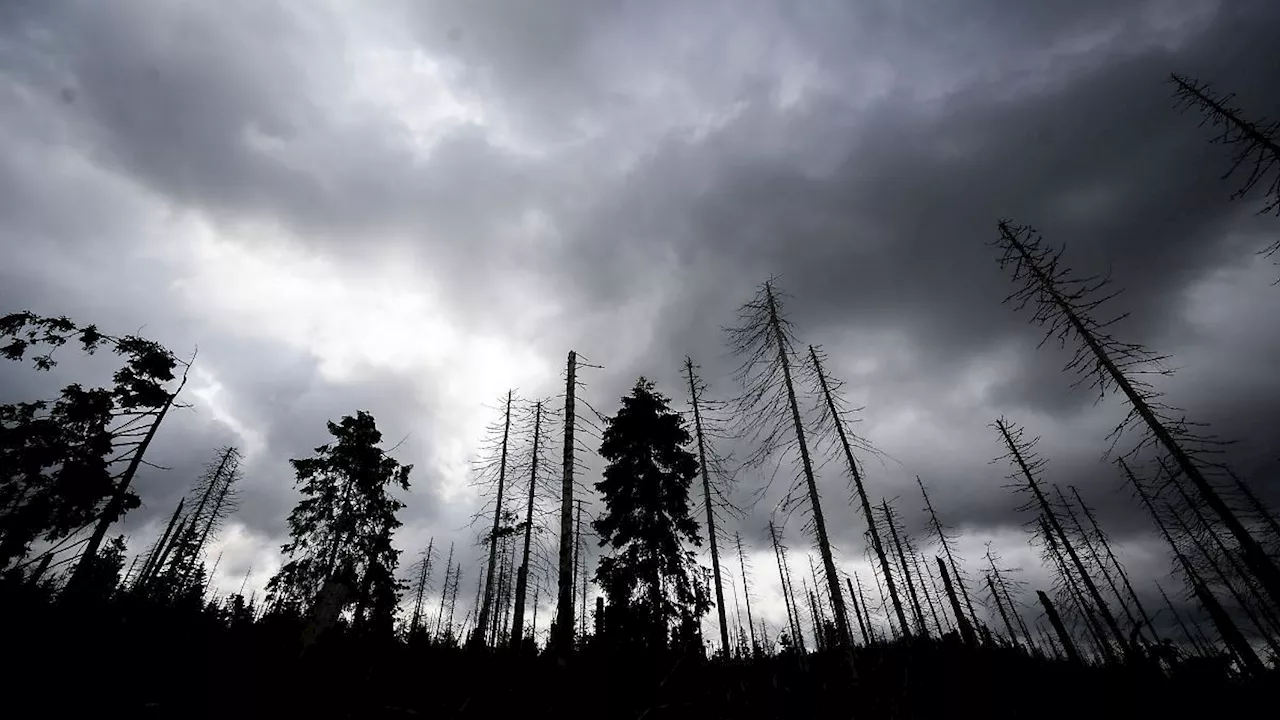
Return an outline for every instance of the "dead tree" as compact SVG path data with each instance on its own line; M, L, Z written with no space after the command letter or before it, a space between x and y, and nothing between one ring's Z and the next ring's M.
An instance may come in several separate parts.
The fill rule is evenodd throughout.
M185 386L187 375L185 370L179 385L172 393L168 393L162 404L154 411L154 416L141 439L131 450L125 451L129 461L123 472L116 479L112 495L96 524L92 533L68 582L69 586L77 585L89 573L109 528L124 512L129 489L138 470L144 462L144 457L162 422ZM137 415L142 418L152 414L144 412ZM186 370L191 368L188 362ZM133 443L122 443L129 446Z
M956 560L953 546L956 542L947 532L947 527L940 522L932 505L926 489L918 474L916 479L921 491L930 519L930 526L937 537L947 559L952 576L952 583L954 588L958 589L971 618L976 621L977 616L967 590L959 565Z
M1086 504L1075 486L1068 486L1089 523L1098 542L1102 547L1110 563L1120 578L1145 624L1149 628L1153 638L1159 643L1160 635L1151 618L1134 588L1126 570L1118 560L1111 548L1110 543L1088 505Z
M1029 650L1035 648L1034 640L1019 611L1010 586L1022 587L1023 583L1012 579L1012 574L1021 570L1017 568L1004 568L999 565L997 556L988 542L986 556L990 568L987 574L988 583L1015 646L1019 645L1016 634L1009 620L1011 616Z
M1170 613L1181 630L1186 639L1196 651L1199 655L1204 656L1208 655L1210 650L1207 643L1203 641L1203 636L1198 633L1193 633L1187 625L1178 611L1158 581L1155 585Z
M1105 632L1098 621L1093 607L1079 586L1079 580L1072 571L1060 547L1058 539L1045 518L1041 516L1038 520L1039 536L1043 543L1050 565L1056 570L1061 581L1064 594L1069 601L1077 607L1088 634L1092 638L1100 657L1107 663L1114 663L1117 659Z
M1208 479L1204 454L1217 442L1193 431L1191 422L1171 416L1173 409L1160 401L1161 393L1140 378L1145 374L1171 374L1161 363L1163 359L1139 344L1120 342L1107 329L1125 315L1104 321L1097 320L1093 313L1115 294L1102 294L1108 283L1105 278L1076 278L1070 270L1058 264L1063 251L1044 247L1040 237L1029 227L1014 228L1007 221L1000 221L998 246L1003 252L1001 268L1010 268L1020 288L1008 297L1020 308L1028 304L1034 305L1033 321L1047 328L1045 339L1055 338L1064 344L1071 339L1077 349L1066 369L1080 374L1077 384L1088 381L1102 398L1117 391L1124 396L1131 410L1111 433L1112 448L1129 427L1143 428L1142 440L1124 456L1131 456L1150 446L1171 457L1177 470L1188 479L1206 506L1217 516L1239 544L1247 566L1256 576L1274 606L1280 606L1280 569Z
M904 609L890 570L888 555L884 549L858 464L853 452L853 445L857 444L860 449L875 452L866 440L850 433L847 428L847 420L851 410L843 406L839 394L841 383L828 375L824 370L822 354L813 346L809 345L809 355L812 372L822 399L820 406L819 427L834 432L870 535L871 549L880 565L881 572L885 576L893 606L906 635L910 635Z
M729 642L716 532L715 517L709 475L707 447L703 429L701 406L701 395L705 388L696 376L694 366L690 357L686 356L684 369L689 386L690 400L694 418L695 436L698 448L699 464L703 490L713 574L720 634L722 645L728 658Z
M774 524L770 520L769 529L777 564L784 601L788 617L788 623L795 639L796 648L801 647L802 641L799 630L798 617L798 608L793 607L793 600L790 590L788 574L785 567L782 551Z
M446 565L446 573L442 588L440 607L437 616L436 626L434 635L439 643L442 623L444 618L444 609L446 604L446 600L450 592L450 583L453 572L453 563L454 543L451 542L450 548Z
M992 425L1000 434L1009 452L1000 459L1008 458L1018 470L1009 477L1019 484L1019 490L1030 490L1034 500L1022 509L1037 508L1045 523L1049 541L1053 541L1055 536L1078 574L1078 579L1085 589L1089 598L1126 656L1133 653L1127 639L1106 604L1069 537L1064 530L1037 479L1038 473L1046 461L1034 455L1034 446L1039 438L1023 440L1023 429L1009 424L1002 417Z
M498 545L500 537L500 524L502 517L507 471L513 397L513 391L507 391L501 429L501 437L498 447L498 462L496 468L496 489L491 528L488 540L487 564L485 575L483 596L472 639L473 644L480 645L488 635L494 597L494 583L498 560ZM483 466L482 472L493 470L492 465Z
M946 635L940 619L937 608L930 590L931 575L923 571L920 565L918 553L912 547L907 553L916 578L920 579L920 590L925 599L939 637Z
M758 461L773 454L782 445L784 437L792 437L800 456L803 482L806 488L817 545L822 560L827 584L834 606L838 638L843 646L849 647L849 627L805 433L792 375L796 341L789 322L782 311L779 295L770 280L764 284L753 299L741 307L739 313L740 325L729 331L731 348L742 361L736 376L745 390L737 403L737 416L745 420L747 435L759 442L754 459ZM787 417L790 421L791 433L786 433Z
M899 526L896 516L886 499L882 499L882 517L895 548L903 584L907 589L917 628L921 635L928 637L926 622L912 578L902 539L903 532Z
M1068 660L1075 664L1083 664L1082 659L1075 647L1074 641L1049 598L1043 591L1037 590L1037 596L1052 626L1057 634L1060 645L1064 651Z
M1010 642L1014 648L1020 649L1021 647L1018 641L1016 632L1005 608L1000 594L990 573L987 573L985 578L996 606L1009 636Z
M512 646L518 648L523 642L524 617L530 566L530 556L536 498L540 485L539 476L540 454L545 446L543 442L543 403L537 400L534 407L534 418L529 465L529 486L527 496L525 517L523 523L523 547L517 576L512 625Z
M747 611L747 618L753 656L758 656L760 652L755 633L750 594L749 581L740 534L735 531L735 543L740 563L742 583L742 592Z
M850 594L850 598L863 640L864 645L871 645L871 638L869 634L867 622L863 616L862 607L865 603L861 598L860 593L856 592L854 587L853 580L846 574L846 584Z
M1233 200L1243 198L1261 182L1265 184L1265 199L1261 213L1280 212L1280 140L1280 121L1261 120L1253 122L1244 119L1240 109L1230 104L1234 95L1219 96L1211 88L1209 84L1176 74L1170 74L1170 81L1175 87L1175 95L1180 110L1196 109L1204 116L1201 124L1221 129L1213 142L1232 147L1232 165L1223 176L1224 180L1245 164L1250 168L1244 182L1231 196ZM1276 241L1262 251L1268 256L1280 250L1280 241Z
M1141 624L1131 611L1125 601L1124 594L1120 590L1106 565L1102 560L1090 537L1080 522L1071 504L1067 499L1059 486L1054 483L1053 488L1059 501L1059 506L1064 511L1068 525L1075 533L1075 540L1084 550L1087 557L1092 561L1092 569L1104 579L1130 624L1131 628L1140 628Z
M414 586L414 608L411 618L409 629L410 637L418 631L421 622L425 593L429 588L431 564L433 559L434 537L429 540L428 548L421 553L416 564L416 578Z
M943 580L945 590L952 607L962 639L967 644L971 646L977 646L978 642L971 623L962 610L951 579L941 557L935 557Z
M555 626L557 637L553 638L558 652L562 658L571 653L573 647L575 591L573 579L573 567L574 542L573 525L574 453L575 407L577 356L576 351L570 351L567 359L564 416L563 469L561 493L559 558L559 577Z
M1179 565L1182 569L1194 594L1208 613L1222 640L1240 660L1242 666L1254 674L1259 674L1264 670L1261 661L1236 624L1209 589L1175 540L1158 512L1150 495L1122 458L1118 458L1118 463L1172 550Z
M181 517L186 498L182 497L179 501L164 531L151 550L146 561L134 581L134 590L140 590L147 583L151 570L156 564L161 554L168 545L170 537L172 536L175 525Z

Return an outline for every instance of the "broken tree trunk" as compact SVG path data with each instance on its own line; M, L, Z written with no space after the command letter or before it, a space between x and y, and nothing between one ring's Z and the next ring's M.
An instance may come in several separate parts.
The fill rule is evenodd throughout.
M903 582L907 589L917 627L921 635L929 637L922 609L912 580L905 553L897 529L894 515L886 499L882 501L885 520L894 544L902 574Z
M971 623L962 610L946 566L941 557L935 557L939 567L940 573L943 579L944 587L956 618L960 633L964 642L971 646L977 646L978 642Z

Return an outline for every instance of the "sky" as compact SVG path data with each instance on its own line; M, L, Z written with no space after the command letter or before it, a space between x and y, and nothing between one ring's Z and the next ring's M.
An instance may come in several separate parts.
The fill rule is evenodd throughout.
M287 514L298 498L288 462L327 441L325 422L368 409L401 461L415 465L397 543L406 553L453 541L471 579L480 555L470 521L480 504L469 470L505 391L559 403L566 352L574 349L598 368L582 369L582 399L606 415L641 374L685 408L680 369L686 353L700 365L712 397L735 393L723 329L761 282L776 275L801 342L822 345L860 420L855 428L889 459L865 459L871 496L893 498L917 535L924 521L913 477L924 479L943 521L959 530L967 568L976 573L987 542L1034 587L1046 584L1008 488L992 421L1004 415L1040 437L1048 481L1079 486L1140 579L1165 576L1168 562L1152 528L1101 454L1123 408L1070 389L1065 356L1002 299L1013 289L989 244L1002 217L1034 225L1084 272L1108 272L1125 291L1115 307L1131 314L1116 331L1173 357L1178 374L1159 382L1170 402L1232 441L1230 462L1269 498L1280 499L1273 428L1280 426L1280 292L1275 265L1255 254L1280 234L1280 220L1257 216L1257 198L1231 202L1230 158L1195 115L1177 112L1166 77L1174 71L1212 82L1255 118L1280 114L1280 5L1262 0L1007 1L642 2L424 0L5 1L0 16L0 308L74 317L117 334L138 331L195 362L182 409L159 432L151 468L136 480L144 504L120 524L134 548L146 547L217 447L232 443L246 452L241 508L217 541L219 590L260 589L279 564ZM776 629L785 619L765 527L785 480L763 502L723 524L751 548L755 610ZM846 569L865 568L863 530L836 464L818 477L833 542ZM14 363L0 368L0 401L28 400L102 368L70 359L47 377ZM798 515L785 528L797 559L808 546ZM766 479L746 472L738 478L742 498Z

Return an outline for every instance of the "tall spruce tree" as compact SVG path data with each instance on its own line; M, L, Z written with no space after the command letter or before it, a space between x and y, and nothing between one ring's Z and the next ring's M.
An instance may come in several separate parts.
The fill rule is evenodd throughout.
M697 523L691 514L689 488L699 469L695 456L685 448L692 440L684 419L669 408L669 400L646 379L640 378L613 417L607 418L600 453L607 462L603 479L595 484L605 503L605 511L592 523L602 546L609 545L613 554L602 559L595 577L610 600L609 636L612 642L654 649L665 648L670 628L709 612L710 603L701 568L697 565L694 553L685 549L685 543L701 545Z
M288 518L292 540L281 548L289 560L267 585L273 603L308 610L328 581L345 585L345 603L355 603L356 623L389 633L402 584L394 578L399 552L391 546L391 533L401 524L395 514L405 505L389 493L391 484L406 490L412 465L401 465L378 446L382 438L372 415L360 410L354 417L345 415L339 423L328 422L328 431L336 440L317 448L312 458L291 459L303 496Z

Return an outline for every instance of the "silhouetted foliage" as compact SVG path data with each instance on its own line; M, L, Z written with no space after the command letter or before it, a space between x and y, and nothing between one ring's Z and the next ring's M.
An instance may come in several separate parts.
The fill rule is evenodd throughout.
M394 486L407 490L411 465L401 465L378 446L382 437L371 414L363 411L326 426L336 441L315 448L315 457L291 460L303 498L288 517L291 539L281 550L290 559L268 583L269 601L277 606L309 612L317 609L323 589L331 581L345 587L338 607L354 602L357 622L389 633L402 584L394 576L400 552L391 545L391 533L401 524L395 514L405 505L388 492Z
M608 546L613 553L601 560L595 577L609 598L610 608L606 625L610 644L658 650L667 647L667 636L673 626L688 635L688 623L709 611L710 602L693 552L685 549L684 544L701 545L697 523L690 513L689 488L698 470L697 458L685 448L692 440L683 418L669 408L669 400L655 389L652 383L641 377L614 416L607 418L600 454L608 462L601 481L594 484L606 503L604 513L592 523L602 546Z

